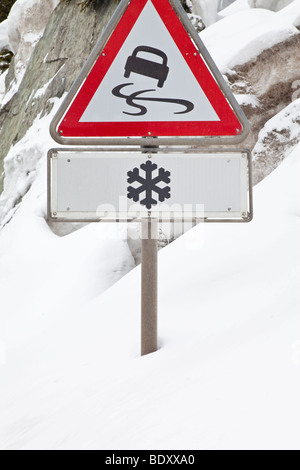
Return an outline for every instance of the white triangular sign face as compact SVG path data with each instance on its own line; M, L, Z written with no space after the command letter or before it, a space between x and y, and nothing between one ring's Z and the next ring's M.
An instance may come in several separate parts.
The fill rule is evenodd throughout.
M54 138L61 136L72 143L77 137L96 138L110 137L173 136L238 136L244 132L245 120L242 112L230 92L224 92L226 85L222 83L220 89L220 74L217 78L215 65L211 70L206 64L207 54L200 42L191 39L191 26L183 26L172 4L177 0L132 0L129 5L123 5L124 12L119 22L110 33L98 53L98 59L86 70L85 78L71 91L71 95L54 120L55 124Z

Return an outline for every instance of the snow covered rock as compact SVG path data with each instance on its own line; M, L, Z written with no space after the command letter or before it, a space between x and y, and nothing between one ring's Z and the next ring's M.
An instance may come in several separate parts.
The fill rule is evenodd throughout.
M38 42L32 53L20 86L14 82L12 66L6 76L6 82L9 86L4 95L0 112L0 137L1 141L0 154L0 174L3 174L3 159L8 153L12 145L16 145L24 136L37 118L41 119L52 111L53 105L53 98L61 97L70 88L88 57L93 47L103 31L108 21L111 17L116 7L114 2L107 0L101 4L97 10L89 9L82 13L75 2L69 4L62 2L54 11L48 22L42 38ZM33 0L27 3L23 0L19 0L15 5L16 11L12 10L11 14L21 14L19 10L21 6L33 4ZM17 36L14 43L16 54L20 54L20 46ZM3 188L3 179L0 183L0 194ZM25 52L18 57L28 58ZM78 31L81 31L80 40L78 40ZM52 146L58 145L52 141ZM3 218L6 214L0 214ZM21 59L15 63L20 63ZM7 193L3 197L7 197Z
M253 150L254 168L254 185L262 180L278 167L281 162L290 154L300 141L300 99L297 99L266 123L260 132L258 137L258 141Z
M198 15L202 18L205 25L209 26L214 23L218 20L218 11L222 10L235 1L236 0L192 0L193 12Z
M285 7L293 2L293 0L248 0L251 8L259 8L268 9L274 11L278 11Z
M299 80L298 52L300 45L300 36L299 31L294 25L299 14L298 1L292 3L276 13L265 9L248 9L242 0L238 0L236 12L233 4L227 10L232 8L233 12L202 32L201 36L216 62L226 78L239 103L243 108L251 124L251 134L243 145L253 149L257 141L259 133L266 123L294 101L295 85ZM257 168L258 174L254 176L255 181L260 181L262 174L261 169ZM270 163L270 172L274 169L274 165L269 158L266 166ZM222 47L218 44L222 37Z
M44 31L44 29L53 10L59 2L59 0L18 0L13 6L8 17L7 22L9 45L15 56L15 73L16 77L24 72L35 46L41 37Z
M219 12L218 17L220 19L222 19L227 16L238 13L239 12L244 10L248 10L251 8L250 5L249 0L234 0L236 1L230 4L230 5Z
M290 19L283 16L282 12L276 13L262 9L250 9L240 11L233 15L230 15L201 32L200 36L222 73L232 70L235 66L245 64L251 60L255 60L262 52L294 36L299 35L299 31L293 25Z
M264 51L257 57L240 66L236 66L227 77L231 86L232 90L236 95L249 119L251 126L251 133L246 143L252 150L257 141L258 135L265 123L275 116L294 101L296 91L294 87L296 83L299 83L299 67L296 59L300 45L300 35L295 35L279 43ZM247 98L248 102L244 99Z

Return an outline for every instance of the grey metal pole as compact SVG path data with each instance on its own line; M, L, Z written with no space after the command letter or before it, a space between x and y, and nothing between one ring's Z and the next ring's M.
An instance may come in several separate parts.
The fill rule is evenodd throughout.
M158 243L158 220L150 218L142 220L141 234L142 238L142 265L141 270L142 274L141 285L142 283L141 294L141 356L146 355L151 353L157 351L158 345L157 311L158 309L158 265L157 261Z

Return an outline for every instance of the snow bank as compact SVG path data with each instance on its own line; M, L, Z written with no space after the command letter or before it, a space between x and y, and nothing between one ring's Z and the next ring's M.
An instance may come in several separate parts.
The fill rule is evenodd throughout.
M251 8L249 2L249 0L237 0L234 2L226 8L225 8L218 13L218 19L222 19L227 16L235 14L241 11L247 10Z
M236 0L193 0L192 5L192 10L203 19L205 26L209 26L214 23L218 20L218 11L222 10L235 1Z
M286 22L289 22L295 26L298 27L300 26L300 0L294 0L292 3L278 13L281 19Z
M26 135L9 152L4 162L5 173L4 190L0 197L0 264L1 307L0 323L4 321L6 334L12 343L20 344L59 321L72 304L75 309L108 288L136 265L126 242L127 234L126 226L117 227L104 224L92 224L70 235L59 237L55 236L45 221L47 205L47 153L50 148L59 146L53 142L49 134L49 125L60 103L58 99L52 100L55 105L50 115L41 118L39 115ZM0 328L2 340L4 329ZM49 286L53 294L49 296Z
M293 25L297 27L300 25L300 0L293 0L282 2L275 1L275 2L271 4L266 2L262 3L254 3L249 0L236 0L236 1L223 10L218 13L218 18L222 19L228 16L233 15L241 11L248 10L251 8L260 8L269 9L278 12L280 18L285 24L289 24Z
M292 0L248 0L251 7L254 8L261 8L268 9L274 11L278 11L285 7L294 1Z
M18 203L31 187L34 182L39 175L41 161L45 161L48 149L53 146L53 141L49 134L49 127L54 111L59 105L59 99L53 100L56 105L52 113L42 119L38 116L31 127L23 138L16 145L12 146L4 161L4 168L5 176L3 193L0 196L0 228L9 221L18 207Z
M126 227L94 223L63 237L55 236L45 221L46 203L46 152L53 145L48 132L49 123L58 105L56 101L50 116L37 118L23 139L11 149L5 161L5 188L0 201L3 228L0 232L0 449L299 449L300 339L299 303L300 261L300 172L299 145L275 172L255 188L255 218L252 224L216 224L199 226L159 253L159 319L160 351L144 358L139 357L140 327L140 269L133 269L134 263L126 241ZM284 10L278 13L255 9L230 15L201 34L223 71L290 35L298 34ZM290 108L267 125L265 130L276 129L279 135L290 124L290 137L297 138L299 102L295 102ZM258 104L254 96L239 96L254 107ZM27 30L27 39L33 44L32 31ZM35 95L42 96L49 81ZM35 4L19 0L18 6Z
M277 13L261 9L249 9L251 10L241 11L233 15L228 16L201 32L200 36L220 69L223 73L256 57L263 51L295 35L300 33L291 23L289 18L281 17L281 12ZM220 40L222 44L220 48Z
M193 230L193 247L187 234L159 253L160 287L159 316L160 350L155 354L139 359L140 269L135 269L103 295L96 297L102 275L98 270L111 256L115 247L98 244L91 234L96 228L86 228L64 239L56 239L48 230L42 219L20 216L13 230L8 227L0 236L1 264L1 285L5 287L0 316L7 316L6 366L1 366L0 407L0 444L3 449L276 449L299 449L300 337L299 305L300 301L300 190L299 181L300 163L298 147L282 165L255 190L255 221L245 225L207 225L204 230L205 242L197 247L197 238L202 239L202 226ZM11 337L11 333L32 339L18 346ZM44 333L29 332L43 327Z
M266 138L269 133L274 132L278 133L278 138L283 141L287 140L291 141L295 139L299 140L300 134L300 99L296 99L298 100L293 101L290 105L267 122L264 127L259 134L259 140L254 150L254 154L261 151L263 143L266 142Z

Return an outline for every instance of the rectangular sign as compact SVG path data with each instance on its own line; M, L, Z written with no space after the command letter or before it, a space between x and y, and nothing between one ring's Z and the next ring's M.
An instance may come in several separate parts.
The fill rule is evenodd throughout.
M235 221L246 222L252 220L251 156L248 150L203 150L199 151L165 150L155 148L142 151L126 149L118 150L84 149L51 149L48 155L48 215L50 219L60 221L122 221L139 220L147 216L157 217L162 221L203 219L209 222Z

